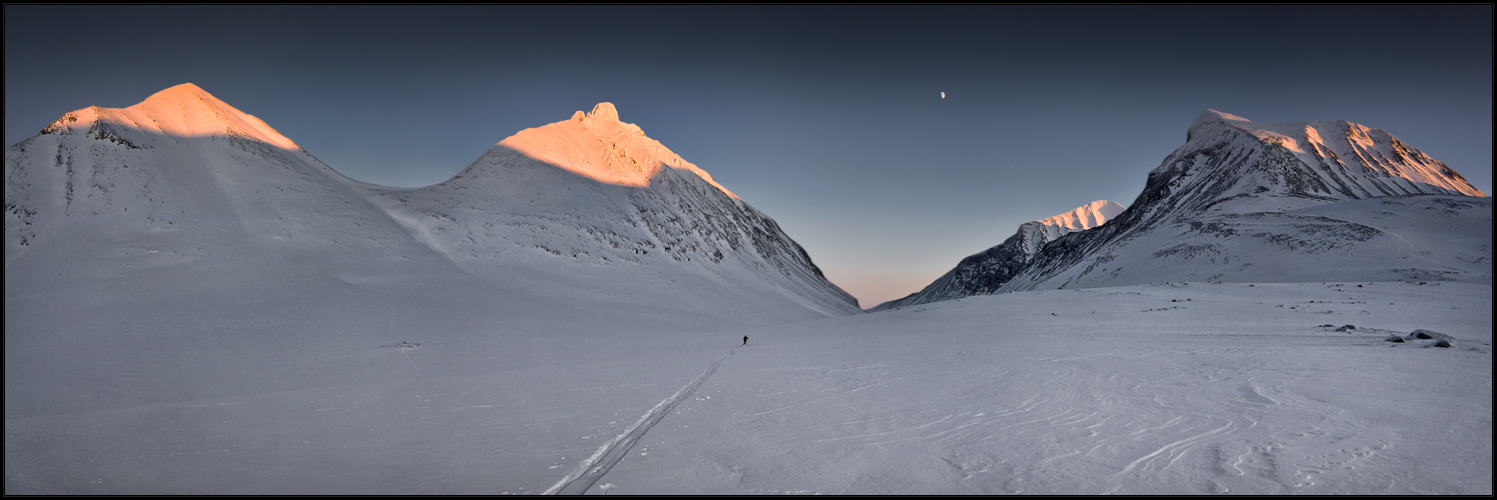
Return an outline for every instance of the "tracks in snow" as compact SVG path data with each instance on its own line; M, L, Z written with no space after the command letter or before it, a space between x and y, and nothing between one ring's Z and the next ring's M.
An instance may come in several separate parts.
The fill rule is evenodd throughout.
M635 424L600 448L590 457L580 463L578 468L542 494L584 494L616 465L632 448L642 436L668 414L682 401L690 397L699 386L714 373L719 364L735 353L730 349L729 354L717 359L708 369L674 394L658 404L641 417Z

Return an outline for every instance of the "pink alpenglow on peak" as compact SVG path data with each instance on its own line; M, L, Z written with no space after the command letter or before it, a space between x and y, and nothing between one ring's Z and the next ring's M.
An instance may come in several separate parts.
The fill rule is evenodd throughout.
M523 130L499 143L535 159L600 182L641 188L649 186L653 177L664 168L690 171L730 197L738 198L718 183L706 172L677 155L660 143L646 136L638 126L620 121L616 108L610 102L596 104L590 113L575 112L569 120Z
M596 105L591 112L587 114L587 117L593 119L603 119L615 121L619 120L618 114L616 108L610 103L604 102Z
M1022 224L1019 230L1020 239L1017 244L1027 258L1031 257L1047 244L1066 234L1097 228L1124 211L1125 207L1117 203L1105 200L1097 200L1068 212L1037 221Z
M89 128L100 122L114 123L141 131L179 137L229 136L253 139L295 152L301 148L260 119L238 110L191 83L185 83L157 92L138 104L125 108L104 108L95 106L66 114L44 129L44 132L62 132Z
M1208 109L1193 123L1187 133L1187 142L1180 150L1193 151L1208 143L1216 143L1244 151L1254 150L1260 144L1283 148L1303 162L1306 172L1312 173L1329 187L1314 194L1354 199L1407 194L1455 194L1478 197L1486 196L1448 166L1381 129L1371 128L1344 120L1292 122L1254 122L1239 116Z
M1041 224L1062 227L1073 230L1084 230L1099 226L1123 212L1126 208L1117 203L1105 200L1097 200L1067 213L1061 214L1039 221Z

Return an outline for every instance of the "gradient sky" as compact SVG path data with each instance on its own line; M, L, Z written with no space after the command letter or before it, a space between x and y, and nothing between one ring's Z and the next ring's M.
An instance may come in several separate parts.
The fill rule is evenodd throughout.
M89 106L128 107L172 85L190 82L274 127L336 170L359 181L409 188L442 182L467 166L490 146L520 130L556 122L603 101L615 103L622 121L633 123L782 225L832 280L870 306L917 291L969 255L1002 242L1024 222L1049 217L1101 198L1129 205L1142 189L1147 173L1184 142L1187 128L1207 107L1262 122L1344 119L1387 131L1453 167L1481 191L1492 194L1493 6L556 6L6 6L5 11L5 144L19 143L64 113Z

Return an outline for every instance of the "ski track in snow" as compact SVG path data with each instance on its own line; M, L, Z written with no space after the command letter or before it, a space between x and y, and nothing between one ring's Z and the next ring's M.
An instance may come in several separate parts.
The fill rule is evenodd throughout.
M579 468L542 493L547 495L562 494L584 494L607 474L620 460L626 456L642 436L658 423L682 401L690 397L699 386L714 373L721 362L736 353L731 349L728 354L718 359L703 373L671 396L663 400L640 418L634 425L597 450L593 455L579 463Z

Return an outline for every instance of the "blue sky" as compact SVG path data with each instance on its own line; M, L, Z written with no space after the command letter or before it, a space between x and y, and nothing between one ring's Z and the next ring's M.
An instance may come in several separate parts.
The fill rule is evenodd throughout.
M1262 122L1343 119L1386 130L1456 169L1479 189L1492 194L1493 6L585 6L5 6L5 142L15 144L66 112L89 106L126 107L172 85L191 82L241 110L257 116L344 175L375 184L412 187L440 182L457 173L495 143L524 129L562 120L603 100L615 104L623 121L635 124L781 224L833 281L858 297L865 308L916 291L969 255L1004 241L1022 223L1058 214L1100 198L1131 205L1149 172L1184 141L1186 129L1207 107Z

